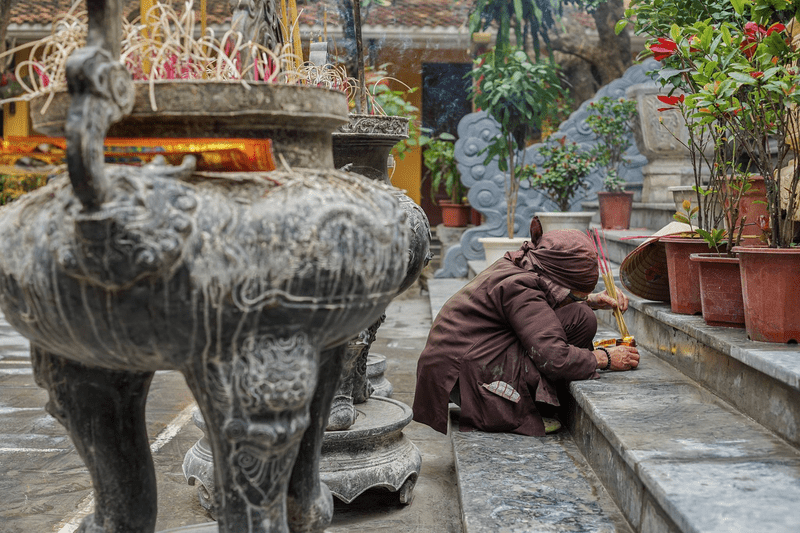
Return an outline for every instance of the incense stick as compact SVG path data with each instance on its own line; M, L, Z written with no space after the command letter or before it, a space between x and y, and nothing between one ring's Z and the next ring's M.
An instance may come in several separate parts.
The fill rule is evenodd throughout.
M589 229L588 233L597 253L600 272L607 294L617 302L617 294L613 276L605 252L598 229L594 229L594 235ZM612 312L616 320L618 329L623 338L630 336L621 311L619 307L615 307Z

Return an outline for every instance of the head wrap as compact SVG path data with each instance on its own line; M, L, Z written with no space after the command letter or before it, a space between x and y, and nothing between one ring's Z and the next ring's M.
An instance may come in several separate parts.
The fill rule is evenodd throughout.
M532 241L524 243L520 250L511 254L511 258L519 267L540 272L559 285L582 292L592 292L597 284L599 270L596 251L588 235L578 230L553 230L540 235L532 235Z

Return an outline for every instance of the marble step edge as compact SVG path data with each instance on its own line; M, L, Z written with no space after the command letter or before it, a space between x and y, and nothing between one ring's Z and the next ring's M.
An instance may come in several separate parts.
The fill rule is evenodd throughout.
M606 373L598 380L574 382L569 386L573 399L568 424L576 444L635 531L717 533L747 531L768 531L778 533L795 531L800 515L795 502L800 496L800 455L794 447L705 389L647 350L643 349L641 369L632 372Z
M637 343L674 367L691 379L711 391L796 447L800 448L800 346L794 345L758 342L749 340L744 329L707 326L701 317L672 313L668 304L648 301L631 295L631 306L625 316L627 327L636 336ZM610 312L598 312L598 318L601 323L613 328L614 320Z

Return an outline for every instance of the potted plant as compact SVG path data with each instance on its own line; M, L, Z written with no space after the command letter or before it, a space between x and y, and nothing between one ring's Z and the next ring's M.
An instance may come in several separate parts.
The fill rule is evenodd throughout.
M470 206L464 202L466 188L462 185L454 154L455 144L454 146L455 137L448 133L444 132L433 138L421 136L420 145L424 147L423 154L423 162L425 166L431 173L431 197L435 199L435 195L443 184L449 199L438 202L442 212L443 224L448 227L464 227L469 223L470 213Z
M484 54L478 58L471 74L475 81L471 93L475 107L485 111L499 123L500 134L493 139L483 151L486 156L484 164L489 164L495 159L500 171L506 173L505 194L507 207L506 218L506 238L501 239L509 246L517 248L524 239L508 242L516 236L516 227L521 231L528 231L529 221L516 221L516 209L521 177L519 172L527 139L532 131L539 129L544 118L553 110L561 89L555 66L549 62L531 62L524 51L507 46L503 46ZM482 243L493 242L499 239L483 238Z
M739 254L747 333L751 339L781 342L800 339L800 315L794 311L796 287L800 284L800 250L797 246L798 188L800 181L800 162L791 152L797 149L798 115L795 109L800 100L800 93L796 81L800 50L787 28L796 19L800 7L789 1L751 0L710 3L715 10L714 17L701 17L677 20L670 26L662 24L649 48L667 66L662 76L674 85L680 85L685 93L684 102L691 118L700 126L718 124L717 130L727 140L733 140L748 159L750 168L764 178L768 216L758 222L764 233L764 240L768 247L734 246L730 250ZM640 1L631 7L639 20L644 13L638 6L654 2Z
M635 101L622 98L616 99L605 96L591 103L588 107L590 113L586 120L587 125L595 134L598 140L596 151L598 158L598 166L603 167L603 191L597 192L601 224L603 229L626 229L630 227L633 193L624 191L625 182L619 175L621 165L628 162L624 154L631 145L632 122L637 114Z
M598 163L598 154L594 151L582 151L576 142L567 143L565 136L545 144L540 148L539 153L544 159L544 163L540 165L528 165L523 167L519 173L521 179L528 180L532 187L538 190L556 206L558 213L537 212L544 231L556 229L573 229L588 230L593 213L583 212L569 212L575 201L575 197L582 191L589 190L588 175ZM536 171L541 167L541 172Z

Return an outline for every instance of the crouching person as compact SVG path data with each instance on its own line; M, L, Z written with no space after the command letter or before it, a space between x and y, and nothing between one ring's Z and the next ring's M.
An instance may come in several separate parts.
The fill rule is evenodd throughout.
M592 294L598 280L597 254L589 236L577 230L557 230L542 234L538 220L534 219L531 228L532 239L516 251L508 253L473 279L446 303L434 321L425 347L418 362L416 391L413 405L414 419L442 433L447 432L449 402L453 401L461 406L460 427L462 431L508 432L536 436L545 435L545 427L540 411L559 404L556 383L599 378L598 370L630 370L638 367L639 357L636 347L619 346L593 350L593 340L598 328L594 310L619 308L623 313L628 307L628 298L618 288L616 301L605 292Z

